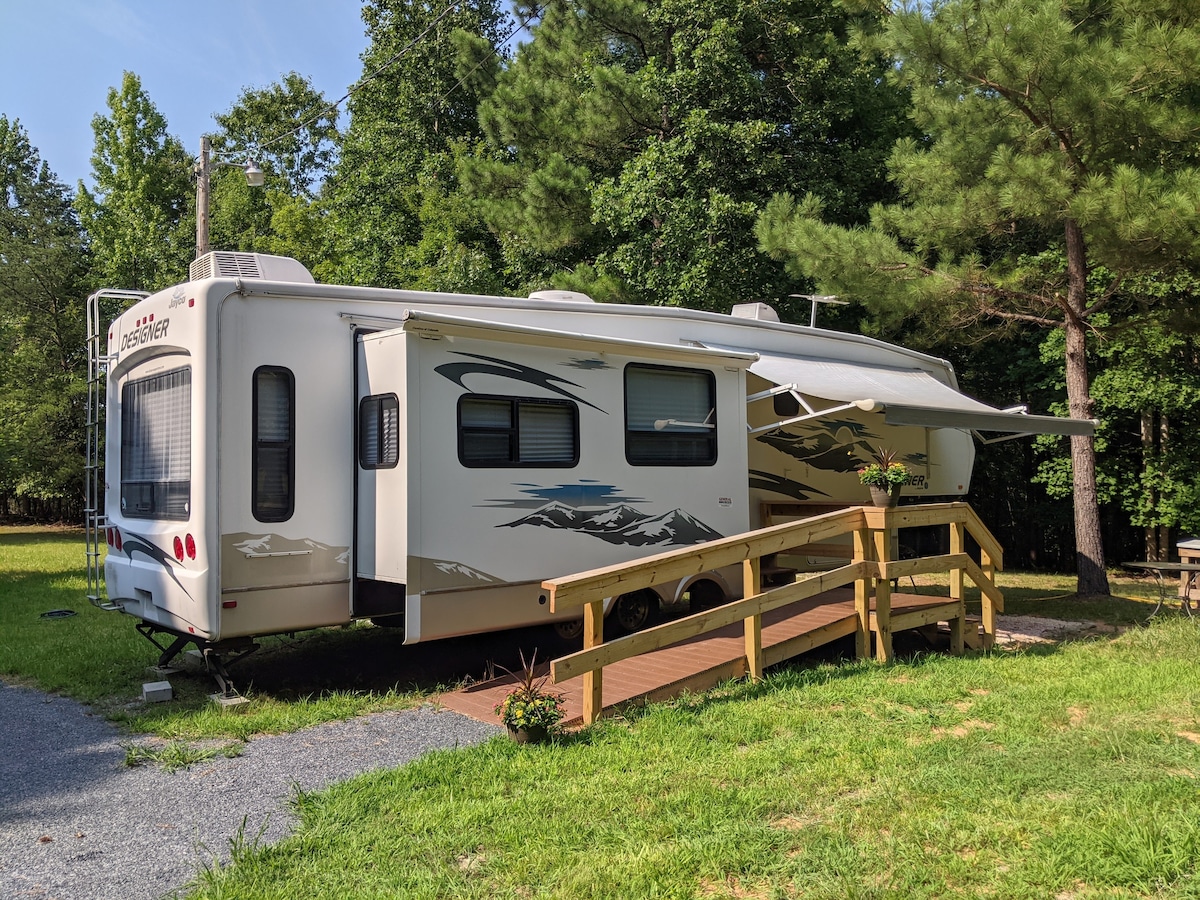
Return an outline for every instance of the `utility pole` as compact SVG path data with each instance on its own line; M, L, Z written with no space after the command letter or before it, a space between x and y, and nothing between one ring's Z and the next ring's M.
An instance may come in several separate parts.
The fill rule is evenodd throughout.
M211 159L211 138L206 135L201 138L200 153L194 169L197 179L196 228L196 259L211 251L209 232L210 228L210 208L211 174L214 168L220 166L234 166L243 170L249 187L262 187L265 182L265 173L252 158L243 163Z

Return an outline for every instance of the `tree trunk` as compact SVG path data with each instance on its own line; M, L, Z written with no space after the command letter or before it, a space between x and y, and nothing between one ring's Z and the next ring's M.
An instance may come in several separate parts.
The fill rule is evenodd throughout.
M1159 450L1164 463L1170 450L1169 443L1169 418L1164 411L1160 416ZM1159 528L1159 546L1160 554L1158 558L1163 561L1169 561L1171 557L1170 524L1161 524Z
M1074 512L1078 580L1077 593L1081 596L1111 595L1105 565L1099 513L1094 436L1074 435L1070 437L1073 474ZM1073 418L1093 418L1086 352L1086 283L1087 271L1086 250L1082 230L1074 220L1068 220L1065 229L1067 257L1068 289L1065 313L1065 374L1070 413Z
M1151 478L1151 472L1155 451L1154 412L1145 408L1140 415L1140 429L1142 460L1142 486L1143 502L1148 510L1157 510L1157 492ZM1143 525L1144 541L1144 556L1147 561L1158 561L1162 558L1160 554L1158 528L1151 522Z

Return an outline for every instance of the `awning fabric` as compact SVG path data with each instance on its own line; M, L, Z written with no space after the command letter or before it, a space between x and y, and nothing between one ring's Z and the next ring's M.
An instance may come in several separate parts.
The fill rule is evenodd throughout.
M1094 421L1032 415L1019 411L1005 411L994 408L964 395L922 370L847 363L835 360L761 353L748 370L779 386L788 386L805 395L867 407L866 401L874 401L876 410L881 408L888 424L951 428L1020 434L1037 433L1068 435L1089 435L1094 433Z

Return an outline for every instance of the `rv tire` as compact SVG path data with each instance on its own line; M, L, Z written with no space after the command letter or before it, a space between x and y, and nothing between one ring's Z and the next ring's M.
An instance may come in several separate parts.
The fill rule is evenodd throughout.
M565 640L573 640L577 639L582 635L583 629L583 620L580 618L559 622L555 622L553 626L556 633L559 637Z
M650 623L658 607L658 595L651 590L646 589L619 596L614 606L612 617L615 623L622 632L629 634L642 630Z

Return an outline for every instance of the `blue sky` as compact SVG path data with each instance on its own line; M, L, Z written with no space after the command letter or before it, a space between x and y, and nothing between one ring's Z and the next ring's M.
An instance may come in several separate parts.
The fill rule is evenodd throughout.
M167 120L168 129L195 156L202 134L216 130L212 115L228 110L245 87L263 88L293 70L308 78L331 101L339 99L362 74L360 55L368 44L357 0L207 0L189 3L178 0L0 0L0 115L20 120L32 144L61 180L72 188L80 178L91 185L92 117L107 112L107 91L120 84L124 70L137 73L147 94Z

